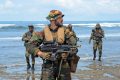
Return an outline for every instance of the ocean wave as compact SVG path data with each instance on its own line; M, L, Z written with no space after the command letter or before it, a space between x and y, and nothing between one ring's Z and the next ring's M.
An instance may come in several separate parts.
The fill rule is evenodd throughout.
M71 25L76 26L84 27L84 26L89 27L92 26L90 27L97 25L93 23L87 24L88 23L84 24L78 24L80 23L76 24L73 24ZM66 26L70 24L64 24Z
M0 24L0 28L28 28L26 26L28 25L24 26L26 25L21 26L14 24ZM75 24L71 24L75 27L93 27L97 24L95 23L83 23L85 24L81 23L77 23ZM100 23L102 27L120 27L120 23ZM44 28L47 24L33 24L34 26L40 28ZM64 24L66 26L70 24Z
M77 23L75 24L71 24L75 27L93 27L97 24L95 23L89 23L81 24L83 23L79 24L81 23ZM103 27L120 27L120 23L101 23L99 24ZM46 24L35 24L35 27L41 27L42 28L46 26ZM70 24L64 24L66 26Z
M0 41L7 40L21 40L23 38L21 37L2 37L1 36ZM105 34L105 37L120 37L120 33L113 33L111 34ZM82 38L89 38L90 36L90 34L79 34L81 35L77 35L77 37Z
M93 27L97 24L95 23L83 23L85 24L81 23L77 23L75 24L71 24L75 27ZM120 23L101 23L99 24L103 27L120 27ZM42 27L42 28L46 26L48 24L34 24L36 28L37 27ZM64 24L66 26L70 24Z
M106 27L120 27L120 23L101 23L101 26Z
M0 29L8 29L6 28L13 29L22 29L29 28L27 26L29 25L22 25L22 26L14 24L0 24ZM44 24L32 24L37 28L43 28L47 25Z
M71 24L75 27L79 27L77 26L81 27L85 27L84 26L88 27L92 26L90 27L94 26L93 27L97 24L81 24L77 23L79 24ZM42 27L42 28L46 26L48 24L35 24L35 27ZM68 26L70 24L63 24L64 26Z
M80 58L80 60L89 60L94 58L91 56L88 56ZM104 59L116 58L120 58L120 55L116 55L118 56L113 56L105 57L101 57Z
M0 38L0 41L9 40L21 40L23 38L21 37L2 37L4 38Z
M36 26L45 26L47 24L33 24Z
M120 23L101 23L99 24L103 27L120 27ZM77 23L79 24L72 24L73 26L84 27L93 27L97 24L95 23L91 23L81 24ZM63 24L67 26L68 25L70 24Z
M17 25L15 24L0 24L0 28L8 27L12 27Z
M4 68L13 67L17 67L26 66L26 64L24 63L14 63L12 64L0 64L0 68ZM36 61L36 65L38 66L42 65L42 61L40 62L41 61Z
M120 37L120 33L113 33L111 34L105 34L105 37ZM78 38L89 38L90 36L90 34L81 34L76 36L80 37Z

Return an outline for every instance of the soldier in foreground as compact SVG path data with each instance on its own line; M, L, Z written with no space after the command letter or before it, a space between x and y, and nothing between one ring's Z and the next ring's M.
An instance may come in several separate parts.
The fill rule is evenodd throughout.
M31 43L29 47L29 51L32 52L33 52L34 55L36 55L40 56L43 60L42 71L41 76L41 80L71 80L71 72L75 72L79 58L76 54L77 54L77 47L72 47L77 45L75 38L76 40L76 37L68 39L68 34L71 35L69 30L68 32L65 31L67 31L65 26L63 26L63 16L64 16L61 11L57 10L51 10L47 18L50 22L50 24L44 28L42 32L36 32L34 33L32 38L31 39ZM69 43L73 42L72 43L72 44ZM38 46L39 44L40 46L40 47Z
M28 25L29 31L24 34L22 38L22 41L24 41L24 45L26 49L26 54L25 54L27 65L27 69L28 71L31 67L31 69L34 70L35 58L33 54L32 55L30 51L29 53L27 49L28 47L28 43L29 43L31 38L34 31L34 26L33 25L29 25L29 27ZM30 62L29 58L31 54L32 62L32 69L30 63Z
M99 56L98 61L101 61L102 51L102 38L104 38L104 32L99 23L97 24L96 25L94 30L93 28L90 38L89 42L90 44L92 39L93 41L93 56L94 54L93 60L97 59L96 58L96 52L98 48L99 52Z

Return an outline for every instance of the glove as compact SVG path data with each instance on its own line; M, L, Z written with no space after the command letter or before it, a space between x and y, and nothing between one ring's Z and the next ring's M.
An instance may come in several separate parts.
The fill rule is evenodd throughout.
M51 54L49 53L47 53L39 51L38 50L37 55L43 58L44 59L50 60Z
M44 59L50 60L51 54L50 53L46 53L44 52L42 56L43 60Z
M72 54L76 54L78 51L78 49L76 48L71 48L71 50Z
M69 34L70 36L74 34L73 32L69 32Z
M69 34L70 30L68 29L66 29L65 32L66 35Z
M66 53L62 53L61 56L63 60L66 60L68 56L68 54Z

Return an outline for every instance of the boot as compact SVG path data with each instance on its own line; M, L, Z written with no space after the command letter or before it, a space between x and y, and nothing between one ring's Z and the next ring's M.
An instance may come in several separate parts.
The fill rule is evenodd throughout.
M101 61L101 57L99 57L98 61Z
M31 67L31 65L29 64L27 64L27 69L28 71Z
M28 71L31 67L29 60L30 62L29 57L29 56L26 56L27 68Z
M34 67L34 64L32 64L32 68L31 69L33 73L35 69Z
M93 59L94 61L96 58L96 56L94 56Z
M35 61L35 57L32 53L31 57L32 61L32 68L31 69L33 73L35 69L34 67Z
M93 60L97 59L96 58L96 51L95 49L93 54L94 54Z
M98 61L101 61L102 51L99 51L99 57Z

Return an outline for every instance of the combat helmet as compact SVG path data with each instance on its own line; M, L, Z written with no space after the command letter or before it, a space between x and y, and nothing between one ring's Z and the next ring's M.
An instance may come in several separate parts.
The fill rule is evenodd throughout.
M60 17L63 17L64 16L61 11L57 10L51 10L47 17L46 18L46 19L51 20L55 20Z
M95 29L101 29L101 26L98 22L95 27Z

